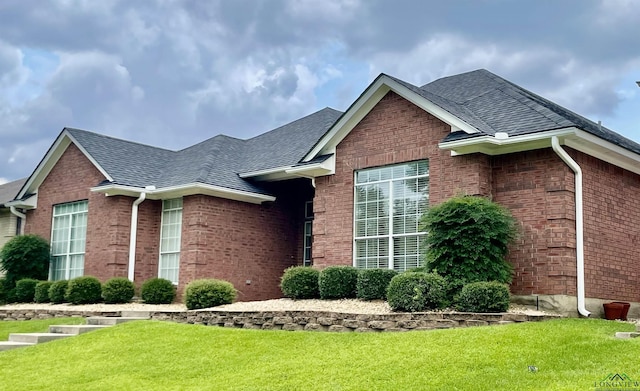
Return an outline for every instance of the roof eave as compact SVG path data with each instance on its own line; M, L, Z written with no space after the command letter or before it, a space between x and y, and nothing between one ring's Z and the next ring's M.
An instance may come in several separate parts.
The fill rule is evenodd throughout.
M479 130L420 95L386 75L381 74L357 99L302 160L304 162L309 161L319 155L335 153L335 148L349 133L375 106L390 90L394 92L451 126L452 131L462 130L470 134L479 133Z
M182 185L162 188L157 189L153 188L144 188L113 184L102 185L91 188L91 192L102 193L108 196L113 196L120 195L130 197L137 197L142 193L146 193L146 198L153 200L160 200L176 198L192 195L204 195L232 200L249 203L258 204L275 201L275 197L270 195L250 192L227 188L208 184L198 183L191 183Z
M320 163L304 164L293 166L280 167L275 169L264 170L244 173L240 174L240 178L247 179L252 179L260 181L276 181L300 178L312 178L335 174L335 156L333 155Z
M551 139L554 135L559 138L561 144L640 175L640 155L608 141L602 139L576 127L558 129L504 138L497 138L493 136L485 136L440 143L439 148L451 151L452 155L462 155L474 153L480 153L488 155L500 155L551 147Z

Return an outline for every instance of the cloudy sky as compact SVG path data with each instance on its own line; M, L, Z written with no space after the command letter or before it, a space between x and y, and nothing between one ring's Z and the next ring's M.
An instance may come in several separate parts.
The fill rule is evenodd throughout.
M230 0L224 1L182 0L2 0L0 4L0 183L28 176L65 125L166 148L180 149L221 133L246 139L327 106L343 111L381 71L420 86L437 78L480 68L484 68L640 142L640 89L635 83L640 77L640 6L634 0L542 0L538 1L480 0L453 1L429 0Z

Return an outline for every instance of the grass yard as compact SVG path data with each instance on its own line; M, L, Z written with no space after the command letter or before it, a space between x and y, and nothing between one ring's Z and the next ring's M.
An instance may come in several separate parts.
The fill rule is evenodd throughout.
M640 339L620 340L614 337L615 331L634 331L632 324L594 319L564 319L545 322L486 327L399 333L326 333L244 330L150 321L133 322L68 339L0 353L0 389L5 390L294 390L594 390L594 384L612 373L624 373L634 380L640 379ZM537 372L530 371L529 366L537 366Z

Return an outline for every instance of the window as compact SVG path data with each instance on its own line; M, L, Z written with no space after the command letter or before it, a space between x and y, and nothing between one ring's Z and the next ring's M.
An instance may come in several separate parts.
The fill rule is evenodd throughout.
M420 241L425 232L420 232L418 226L420 217L428 209L428 186L429 182L428 161L421 161L361 170L357 171L355 175L354 230L354 265L359 268L387 268L402 271L421 266Z
M177 199L165 200L163 202L160 242L159 277L171 280L174 284L178 284L179 267L181 234L182 216L182 209L183 203L181 198Z
M66 280L84 275L84 259L86 240L88 201L80 201L65 204L55 205L53 211L51 247L51 258L49 274L49 280Z
M313 202L308 200L305 204L305 215L304 228L303 251L303 266L312 266L312 233L313 211Z

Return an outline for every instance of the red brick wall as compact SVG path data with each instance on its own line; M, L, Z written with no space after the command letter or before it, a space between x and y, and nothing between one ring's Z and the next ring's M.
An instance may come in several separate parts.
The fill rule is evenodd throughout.
M306 185L293 191L289 189L278 192L276 202L258 205L199 195L183 197L183 212L180 269L178 291L182 292L186 283L194 279L209 278L223 279L231 282L239 290L239 301L258 300L281 297L279 286L280 278L285 268L301 263L302 227L304 202L308 197L305 189Z
M160 231L162 208L162 201L154 200L146 200L139 204L138 215L138 219L137 238L135 260L135 274L134 279L138 287L146 280L158 276L159 246L160 240ZM129 221L131 217L131 205L129 208Z
M38 189L38 209L28 211L25 232L40 235L49 241L51 237L52 211L54 205L64 203L83 200L88 200L88 222L84 274L95 276L103 281L114 276L127 276L127 271L130 216L132 199L124 197L107 197L102 194L92 193L89 189L106 179L73 143L66 150Z
M511 289L513 294L561 294L576 295L575 226L574 181L572 172L550 148L493 157L493 200L509 208L519 223L519 238L510 250L509 259L514 266L514 278Z
M571 151L574 158L582 168L583 176L585 243L585 282L586 297L640 302L640 176L631 172L576 151Z
M329 265L352 264L353 234L353 186L354 170L424 159L429 159L430 171L430 204L437 204L458 193L488 195L491 190L491 178L490 161L487 156L478 154L465 156L451 157L450 152L438 149L438 144L450 131L450 127L398 95L390 91L362 120L336 148L336 174L318 179L314 202L315 219L313 225L313 258L315 267L324 267Z

